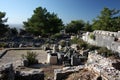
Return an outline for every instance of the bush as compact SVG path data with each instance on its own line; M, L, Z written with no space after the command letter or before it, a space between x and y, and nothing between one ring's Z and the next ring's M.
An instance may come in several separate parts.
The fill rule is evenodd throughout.
M66 44L65 40L62 40L58 43L63 47L67 46L66 45Z
M88 44L84 41L83 40L76 37L70 41L72 42L70 43L74 44L78 44L78 45L82 50L82 48L87 49Z
M87 48L91 51L94 50L98 50L100 47L93 45L88 44Z
M55 34L50 37L54 39L58 39L62 38L62 34L58 33Z
M38 63L38 60L36 59L37 55L35 52L29 52L28 50L27 55L22 55L23 59L24 58L28 61L28 65L30 65Z
M90 34L90 38L94 40L95 40L95 35L94 34Z
M108 57L116 55L110 50L109 51L106 47L102 47L98 50L98 54L103 55L101 56Z
M88 49L87 48L88 44L84 42L80 43L79 44L80 48Z
M79 41L80 40L76 37L74 37L71 41L72 44L77 44Z
M3 47L7 46L6 45L5 43L0 43L0 48Z

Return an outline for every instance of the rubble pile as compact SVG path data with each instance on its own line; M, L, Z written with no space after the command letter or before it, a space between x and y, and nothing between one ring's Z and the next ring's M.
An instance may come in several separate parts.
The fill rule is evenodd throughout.
M120 74L120 71L116 69L112 66L112 62L113 63L117 62L114 60L108 59L110 58L105 58L99 55L94 53L90 53L88 57L88 62L86 67L89 69L94 71L100 74L101 74L107 78L107 79L112 80L119 80L120 79L120 75L119 77Z
M40 69L34 69L28 70L30 71L19 69L21 70L15 69L14 69L12 64L8 64L0 66L0 80L44 80L44 72Z
M8 79L13 80L14 80L15 76L14 70L13 69L13 65L9 63L9 64L4 65L0 66L0 80L10 80Z

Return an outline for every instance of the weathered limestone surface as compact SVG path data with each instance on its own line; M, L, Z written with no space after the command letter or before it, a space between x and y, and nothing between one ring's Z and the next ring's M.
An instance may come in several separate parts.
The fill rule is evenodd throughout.
M0 65L3 65L9 63L13 63L13 66L16 67L22 65L22 59L23 61L22 55L24 54L25 56L28 50L11 50L7 52L0 60ZM47 53L43 50L30 50L28 51L36 52L37 56L37 58L39 61L39 63L45 63L47 59Z
M86 67L91 70L96 72L97 73L98 73L105 77L106 79L107 80L120 80L120 76L118 75L120 75L120 71L116 69L111 65L114 63L116 63L116 60L112 60L108 58L105 58L99 55L94 53L95 52L90 52L92 53L89 53L88 59Z
M57 64L58 60L57 62L57 53L48 53L47 56L47 63L52 64Z
M44 80L44 72L43 74L42 70L38 69L33 69L29 71L16 71L15 79L18 80Z
M37 69L25 70L19 69L21 70L14 69L12 64L7 64L0 66L0 80L44 80L44 73L41 69Z
M120 53L120 41L119 40L117 41L115 41L116 37L118 40L120 38L120 31L116 32L112 32L106 31L97 30L91 33L89 32L85 33L82 38L85 42L86 41L91 44L103 47L107 47L107 48L117 52ZM95 40L91 39L90 36L92 34L95 36ZM120 54L119 55L120 57Z
M11 64L6 64L1 66L0 67L0 80L14 80L15 78L15 74L13 69L13 65Z
M67 78L65 77L72 73L79 71L79 70L84 68L84 66L74 66L72 67L65 67L62 69L55 69L54 72L54 80L63 80L65 78Z

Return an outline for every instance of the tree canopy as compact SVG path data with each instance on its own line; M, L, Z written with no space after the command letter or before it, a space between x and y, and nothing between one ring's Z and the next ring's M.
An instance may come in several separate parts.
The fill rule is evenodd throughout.
M71 33L77 33L79 31L84 29L85 22L82 20L75 20L71 21L68 25L67 23L66 29L66 32Z
M6 21L7 23L7 18L4 18L6 14L5 12L0 12L0 37L3 37L6 33L8 30L8 25L5 24Z
M97 18L93 20L93 25L92 26L93 30L101 30L112 31L116 31L120 30L120 13L119 15L120 10L112 9L110 10L109 8L105 8L100 12L102 13L98 16L97 17Z
M92 29L92 25L88 22L90 21L87 21L84 26L84 31L91 31L89 32L94 31Z
M18 34L18 30L14 27L15 28L10 28L10 32L12 36L17 36Z
M34 12L34 13L31 18L28 19L27 22L23 22L25 30L28 32L29 32L35 35L41 35L51 33L49 34L53 33L56 33L60 31L63 25L63 23L61 19L57 17L58 16L54 13L52 13L48 12L46 8L39 7L35 9Z
M65 28L66 30L66 32L71 33L78 33L80 31L92 31L91 25L88 20L88 22L86 22L82 20L74 20L72 21L68 24L67 25Z

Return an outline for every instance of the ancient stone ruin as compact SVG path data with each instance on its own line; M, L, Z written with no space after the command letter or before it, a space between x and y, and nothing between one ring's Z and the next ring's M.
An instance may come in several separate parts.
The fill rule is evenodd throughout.
M13 69L13 65L11 63L4 65L0 66L0 80L14 80L15 78L15 73Z
M24 70L26 68L22 67L17 67L15 70L12 64L7 64L5 65L0 66L0 80L44 80L44 72L42 70L38 69L33 69L28 71Z
M74 49L69 47L67 51L66 49L66 52L59 52L55 50L58 48L54 48L53 51L49 51L47 55L47 62L50 64L62 64L66 66L76 66L84 63L81 62L84 62L87 58L87 56L81 55L78 51L77 53L75 49L74 51ZM53 52L54 52L54 53L53 54Z
M88 32L84 34L83 33L82 39L87 42L93 45L99 46L102 47L107 47L107 48L116 52L120 53L120 31L116 32L105 31L99 30L94 30L96 31L89 33L91 32ZM90 37L91 35L94 36L94 39ZM120 54L119 55L120 57Z
M107 80L119 80L120 78L119 74L120 76L120 72L117 68L116 70L115 67L114 68L113 63L117 63L117 61L116 60L112 60L108 58L106 58L96 54L97 53L91 52L89 52L88 60L87 61L86 68L87 68L97 73Z

